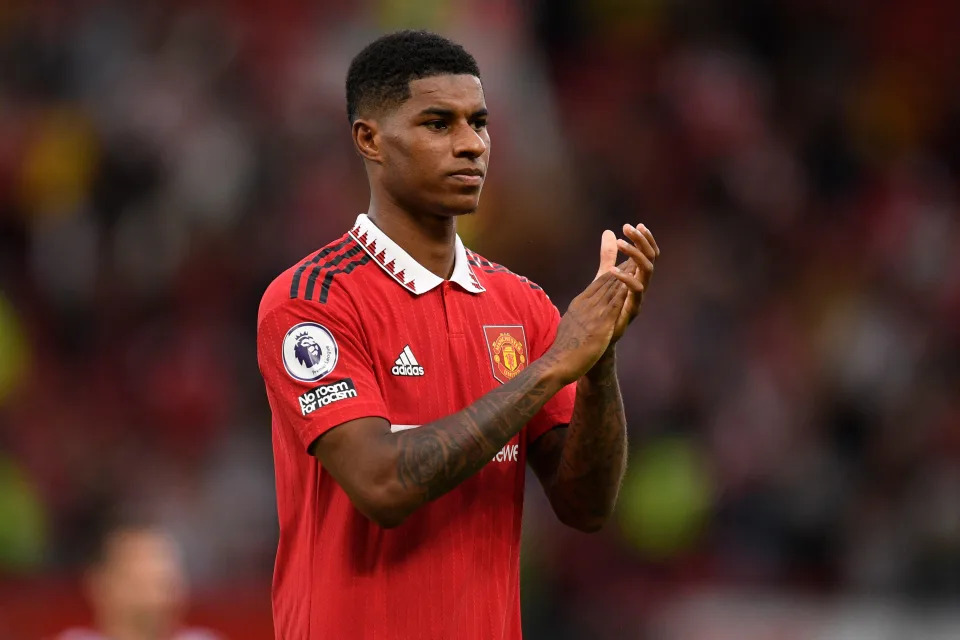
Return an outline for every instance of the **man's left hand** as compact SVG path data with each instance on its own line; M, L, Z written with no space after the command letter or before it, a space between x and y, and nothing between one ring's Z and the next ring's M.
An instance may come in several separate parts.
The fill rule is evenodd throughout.
M625 223L622 230L627 239L617 239L617 249L629 259L610 270L616 277L627 285L630 290L615 326L611 342L611 346L622 336L627 327L639 313L645 291L648 287L654 271L654 264L661 253L653 235L645 225L641 224L637 227Z

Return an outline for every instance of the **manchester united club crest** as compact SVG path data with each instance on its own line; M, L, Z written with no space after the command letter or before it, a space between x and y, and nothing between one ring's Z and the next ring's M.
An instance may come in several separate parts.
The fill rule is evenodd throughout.
M490 356L494 379L502 383L508 383L527 366L529 355L523 326L517 325L515 326L484 326L483 329Z

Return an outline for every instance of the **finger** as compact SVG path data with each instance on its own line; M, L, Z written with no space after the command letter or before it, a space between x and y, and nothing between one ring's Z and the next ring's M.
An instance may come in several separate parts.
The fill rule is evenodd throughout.
M619 316L623 307L626 303L628 298L631 294L631 289L623 284L618 282L618 287L616 291L616 294L611 302L611 311L614 316Z
M636 277L626 273L619 271L613 274L616 279L625 284L628 289L639 296L643 294L645 287L643 283Z
M617 267L619 270L628 273L635 273L637 270L637 265L631 258L620 263Z
M649 284L654 271L654 263L644 255L640 251L637 247L625 243L627 246L620 245L621 249L631 257L630 264L631 268L627 269L621 269L622 272L638 278L643 282L645 286Z
M655 252L655 257L659 257L660 253L660 250L652 233L644 224L638 225L638 229L647 239L649 241Z
M612 276L610 279L610 286L603 291L603 302L607 305L614 305L617 297L621 293L625 294L624 288L616 276L618 269L614 266L610 266L608 273ZM622 305L622 301L615 306L618 308Z
M620 316L629 296L632 295L631 290L624 284L615 278L616 286L608 300L605 301L601 311L602 316L609 319L614 319Z
M599 295L602 295L602 293L611 280L615 281L611 274L605 273L604 274L597 276L584 290L581 295L586 299L592 299Z
M618 239L617 245L621 252L630 257L635 266L634 272L638 266L642 270L653 272L653 262L646 254L641 251L640 247L631 244L622 239Z
M608 271L608 269L616 264L617 251L616 236L612 230L605 230L601 237L600 264L595 279L598 278Z
M628 322L638 314L643 296L643 293L638 293L628 288L629 293L622 307L622 311L621 315L626 315Z
M609 271L594 279L581 295L582 299L592 304L603 303L605 300L608 292L611 288L615 288L619 283L615 277Z
M646 256L652 260L656 259L656 252L649 240L641 231L629 224L625 224L623 227L624 233Z

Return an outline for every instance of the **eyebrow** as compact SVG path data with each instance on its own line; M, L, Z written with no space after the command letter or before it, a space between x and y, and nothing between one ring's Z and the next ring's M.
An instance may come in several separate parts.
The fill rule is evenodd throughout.
M430 107L420 112L420 115L434 115L446 118L451 118L456 115L453 110L436 107ZM488 116L488 109L484 108L472 113L469 117L469 119L474 119L480 117Z

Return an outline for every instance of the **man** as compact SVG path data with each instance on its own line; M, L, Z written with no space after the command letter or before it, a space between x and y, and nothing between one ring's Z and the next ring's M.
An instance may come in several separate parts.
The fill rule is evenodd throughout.
M516 639L521 637L519 598L519 541L525 462L529 460L561 521L584 531L597 531L613 509L625 463L626 435L613 346L636 314L659 251L649 230L624 226L629 243L604 232L598 276L571 304L563 319L539 286L465 249L456 233L456 217L476 210L489 161L490 140L483 91L476 63L461 47L433 34L407 31L381 37L356 56L347 76L347 108L355 146L365 165L371 190L370 206L347 234L291 267L267 288L258 315L258 357L272 411L280 535L274 579L273 605L277 637L285 640L352 639ZM316 347L309 361L297 356L306 341ZM630 258L620 268L614 265L618 248Z
M180 617L186 604L186 581L180 556L173 541L157 528L141 525L115 526L103 537L86 579L86 591L94 614L96 629L72 629L59 635L57 640L216 640L216 636L207 631L179 628Z

